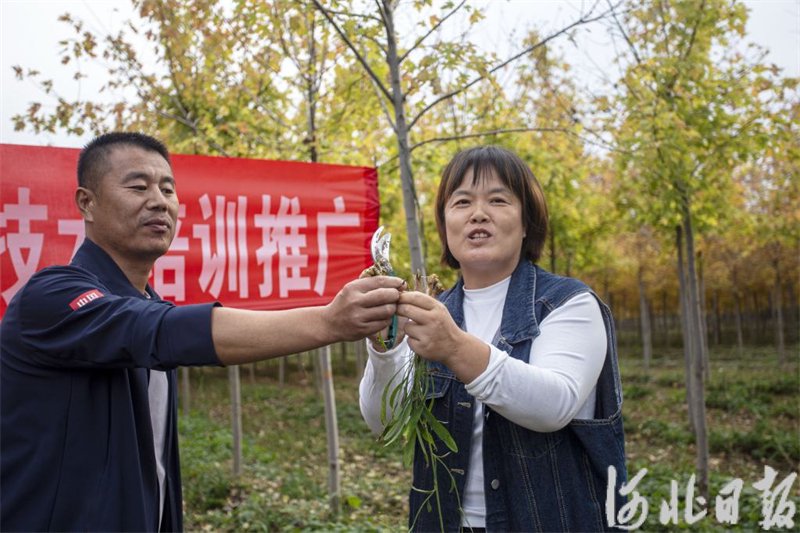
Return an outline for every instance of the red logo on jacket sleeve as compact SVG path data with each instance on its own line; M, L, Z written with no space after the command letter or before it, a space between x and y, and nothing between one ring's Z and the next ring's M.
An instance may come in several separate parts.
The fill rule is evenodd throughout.
M73 300L69 305L72 310L76 310L97 299L104 297L103 293L96 289L93 289L82 294Z

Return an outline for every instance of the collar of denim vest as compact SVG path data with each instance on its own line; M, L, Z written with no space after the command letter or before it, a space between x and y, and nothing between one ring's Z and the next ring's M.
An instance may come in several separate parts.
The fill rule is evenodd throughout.
M515 343L538 336L539 329L534 310L533 301L536 287L537 269L530 261L522 259L512 274L505 301L499 335L499 339L509 343ZM453 288L442 295L442 302L448 309L456 324L464 330L465 323L463 308L464 293L463 288L463 277L460 276L458 282Z

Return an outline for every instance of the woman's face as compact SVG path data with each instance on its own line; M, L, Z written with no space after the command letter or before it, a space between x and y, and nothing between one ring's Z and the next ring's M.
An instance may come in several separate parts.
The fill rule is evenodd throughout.
M460 264L466 288L471 289L487 287L511 275L519 262L525 231L523 227L520 201L501 181L494 170L473 186L472 170L468 170L459 188L454 191L445 204L444 214L447 242L450 251Z

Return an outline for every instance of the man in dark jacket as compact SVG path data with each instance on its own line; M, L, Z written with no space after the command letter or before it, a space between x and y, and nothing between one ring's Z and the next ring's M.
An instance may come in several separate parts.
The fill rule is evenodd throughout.
M175 234L178 211L176 185L166 148L156 139L136 133L111 133L96 138L80 152L75 200L85 223L86 239L69 266L49 267L35 274L10 302L0 328L0 531L173 531L182 529L182 500L177 435L176 366L240 364L299 352L340 341L359 339L385 328L393 315L403 280L389 277L364 278L347 284L329 305L280 311L248 311L211 304L176 306L159 298L146 281L157 258L166 253Z

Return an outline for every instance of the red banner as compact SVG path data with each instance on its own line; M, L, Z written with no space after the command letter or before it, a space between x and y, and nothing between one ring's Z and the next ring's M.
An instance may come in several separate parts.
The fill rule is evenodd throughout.
M228 306L256 309L277 309L327 303L345 283L353 279L371 263L367 247L378 220L377 171L372 168L276 161L181 155L173 155L172 164L180 205L176 235L168 253L156 262L150 281L156 291L164 298L179 303L197 303L217 300ZM84 224L74 203L78 149L9 145L0 144L0 316L13 296L35 272L49 265L68 263L84 238Z

